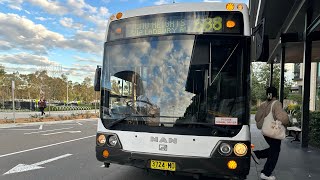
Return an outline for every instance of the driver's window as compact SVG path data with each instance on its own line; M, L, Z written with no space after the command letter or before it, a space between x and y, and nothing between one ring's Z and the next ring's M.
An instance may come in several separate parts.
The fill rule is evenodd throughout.
M133 83L122 79L114 76L111 76L111 94L113 95L126 96L130 96L132 95L132 91Z

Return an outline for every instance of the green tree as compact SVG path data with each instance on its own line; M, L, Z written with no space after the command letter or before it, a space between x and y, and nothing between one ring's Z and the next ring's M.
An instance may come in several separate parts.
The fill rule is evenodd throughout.
M266 98L265 89L269 86L270 78L270 64L261 63L257 63L252 65L252 75L251 79L252 83L252 90L251 94L252 104L256 104L258 100L263 100ZM280 87L280 64L274 64L273 77L273 81L272 85L278 89L279 91ZM291 82L287 79L285 79L284 84L284 98L287 98L290 92Z

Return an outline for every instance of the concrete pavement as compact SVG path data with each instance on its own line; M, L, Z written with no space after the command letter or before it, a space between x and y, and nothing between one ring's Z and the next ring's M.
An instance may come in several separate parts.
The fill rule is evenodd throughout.
M64 116L79 113L85 113L87 112L92 113L99 112L99 110L75 110L73 111L54 111L48 112L50 111L45 111L46 115L55 116L63 115ZM30 118L32 116L38 115L38 116L42 113L35 111L32 111L28 112L15 112L15 117L18 118ZM0 112L0 120L5 119L13 119L13 112Z
M102 163L96 160L95 155L95 148L96 120L81 120L77 121L71 121L54 123L34 123L27 126L21 125L4 128L0 124L0 180L17 180L68 179L86 180L90 179L127 180L183 180L191 180L191 177L179 176L165 176L159 173L154 173L146 174L145 171L132 167L113 164L107 169L101 167ZM291 180L320 179L320 168L316 165L320 158L319 150L311 148L305 150L301 149L299 144L289 142L289 140L284 140L282 144L282 149L279 161L274 174L281 180ZM259 131L252 124L252 140L257 149L267 147ZM256 165L252 160L250 174L247 180L257 180L259 176L259 172L264 165Z

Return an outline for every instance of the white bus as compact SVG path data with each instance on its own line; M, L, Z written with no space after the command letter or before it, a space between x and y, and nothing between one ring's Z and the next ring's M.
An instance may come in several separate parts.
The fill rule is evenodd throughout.
M101 90L101 118L98 122L96 145L96 157L108 167L113 163L133 166L149 170L162 171L166 173L190 173L196 177L205 176L240 179L245 179L249 172L251 151L249 122L250 80L250 46L251 42L248 9L245 4L227 3L180 3L148 7L128 11L112 15L108 25L104 47L104 54L102 70L98 67L96 73L96 90Z

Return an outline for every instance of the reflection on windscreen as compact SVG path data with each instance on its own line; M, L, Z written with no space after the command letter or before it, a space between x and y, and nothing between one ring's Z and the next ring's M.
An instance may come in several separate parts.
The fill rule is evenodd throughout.
M242 49L239 40L227 40L210 38L210 36L200 37L183 35L172 37L153 37L127 40L119 42L114 42L107 45L105 59L105 68L103 74L103 81L102 85L106 92L109 92L109 98L105 98L104 106L111 109L111 115L136 115L158 117L157 121L166 122L201 122L214 123L215 117L237 117L240 122L243 117L245 101L243 89L243 81L242 68L243 64L242 55Z

